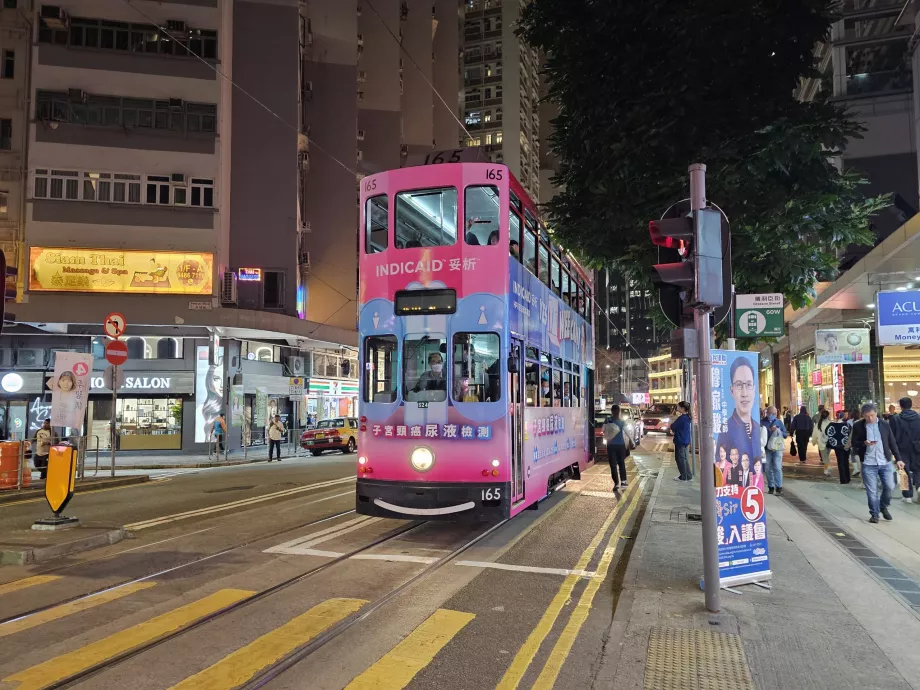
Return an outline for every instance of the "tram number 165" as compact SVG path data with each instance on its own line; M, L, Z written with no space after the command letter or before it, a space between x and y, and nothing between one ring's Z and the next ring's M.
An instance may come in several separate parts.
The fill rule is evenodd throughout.
M481 489L481 500L486 501L497 500L501 500L501 487L493 487L495 488Z

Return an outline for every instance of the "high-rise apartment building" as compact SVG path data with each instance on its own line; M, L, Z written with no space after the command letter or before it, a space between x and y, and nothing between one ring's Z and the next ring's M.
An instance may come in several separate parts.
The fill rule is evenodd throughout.
M537 52L519 40L514 32L522 9L527 3L523 0L466 0L464 4L463 43L463 86L462 107L465 126L472 136L467 145L489 147L491 160L506 164L535 200L540 200L540 159L539 64Z

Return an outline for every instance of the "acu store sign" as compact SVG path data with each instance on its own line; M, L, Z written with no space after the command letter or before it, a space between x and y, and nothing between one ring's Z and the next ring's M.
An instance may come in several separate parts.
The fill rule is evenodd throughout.
M920 344L920 291L886 291L877 293L876 323L877 345L907 345Z

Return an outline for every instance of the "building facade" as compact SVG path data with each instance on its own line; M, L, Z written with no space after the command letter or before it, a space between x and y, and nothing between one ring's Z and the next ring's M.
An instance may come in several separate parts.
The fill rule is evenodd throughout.
M540 201L540 161L539 62L537 52L520 41L514 32L525 0L468 0L463 3L464 13L462 42L463 70L462 112L466 128L472 136L466 145L487 147L491 160L506 164L534 199Z

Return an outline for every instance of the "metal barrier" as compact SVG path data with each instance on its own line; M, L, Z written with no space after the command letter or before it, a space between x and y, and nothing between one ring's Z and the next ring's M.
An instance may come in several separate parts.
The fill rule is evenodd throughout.
M96 458L94 476L98 474L99 452L99 438L96 434L89 436L70 436L52 439L55 445L62 444L72 445L77 451L77 479L81 480L85 479L85 457L89 439L95 439L95 449ZM30 459L34 466L35 456L31 440L25 439L18 442L19 448L17 465L17 490L22 490L24 474L28 465L26 458L26 449L29 448ZM114 477L114 466L112 475Z

